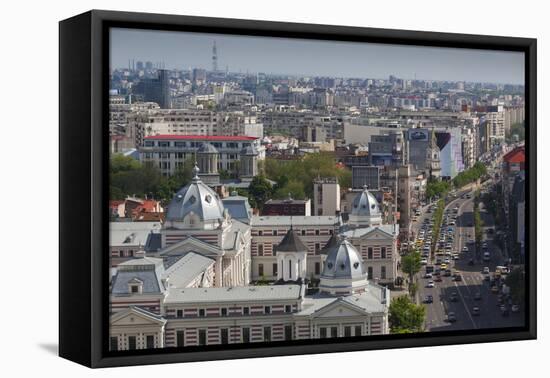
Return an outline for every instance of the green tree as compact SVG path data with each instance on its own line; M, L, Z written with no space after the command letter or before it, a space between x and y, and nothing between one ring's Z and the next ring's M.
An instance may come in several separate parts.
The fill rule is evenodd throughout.
M421 267L421 254L416 250L406 255L401 258L401 266L403 271L409 275L409 294L414 297L414 293L412 291L414 287L414 276L420 271Z
M424 331L424 323L426 314L426 310L424 306L414 304L408 296L399 296L391 301L389 309L389 318L390 332L394 334L403 333L418 333Z
M523 269L517 268L511 271L506 277L504 281L506 285L510 287L510 293L513 300L517 303L523 303L525 298L525 274Z
M248 191L248 195L249 201L252 207L262 210L264 204L267 200L271 198L272 194L272 186L268 180L263 176L255 176L252 180L249 187Z

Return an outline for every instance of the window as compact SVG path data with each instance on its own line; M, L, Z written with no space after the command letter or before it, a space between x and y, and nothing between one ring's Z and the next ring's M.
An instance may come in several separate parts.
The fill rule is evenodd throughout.
M176 346L180 347L183 346L184 346L184 331L180 330L176 332Z
M228 344L228 329L226 328L222 328L221 331L221 344Z
M320 338L327 338L327 328L323 327L321 328L320 329Z
M110 337L110 350L113 351L117 351L118 349L118 337L114 336L116 337Z
M316 229L315 231L315 235L318 235L316 236L320 235L320 230Z
M304 229L301 230L301 235L304 236L306 235L306 230Z
M261 230L258 231L258 236L263 236L263 231Z
M147 335L146 338L146 348L149 349L155 348L155 344L154 339L155 339L154 335Z
M292 280L292 262L293 261L289 260L289 280Z
M248 307L243 307L242 310L242 314L245 315L249 315L250 313L250 308Z
M319 254L320 250L320 245L319 243L315 243L315 254Z
M284 330L285 340L292 340L292 325L285 325Z
M367 252L367 258L369 259L373 259L373 249L372 247L368 247Z
M199 309L198 314L199 312L199 317L204 317L205 315L205 309Z
M264 275L264 268L263 264L259 264L258 267L258 274L260 277Z
M227 316L228 314L228 309L226 308L221 308L221 316Z
M262 244L258 244L258 256L263 256L264 249L264 245Z
M329 232L330 235L333 235L334 231L335 230L330 229Z
M285 305L285 311L286 313L290 313L292 309L292 306L290 305Z
M182 318L183 316L183 310L176 310L176 317L178 318Z
M264 314L271 314L271 306L265 306L264 309Z
M338 328L336 327L331 327L331 338L335 338L338 337Z
M131 350L135 350L136 348L136 336L128 336L128 349Z
M273 271L273 275L276 276L278 275L278 265L277 263L273 263L273 267L272 265Z
M367 278L369 279L373 279L373 269L370 265L367 269Z
M250 341L250 328L242 328L242 342L245 343L249 343Z
M267 326L263 328L263 332L264 342L270 342L271 340L271 327Z
M137 285L131 285L131 293L139 293L139 286Z
M381 268L381 279L386 279L386 268L387 267L383 266Z
M346 337L350 337L352 336L351 332L352 328L351 326L345 326L344 329L344 336Z
M206 345L206 330L202 329L198 331L198 339L199 345Z
M315 274L318 275L320 274L320 264L321 263L317 262L315 264Z
M381 247L381 257L382 259L386 259L386 247Z
M278 236L278 231L277 230L273 230L273 236Z
M361 336L362 332L362 328L359 324L358 326L355 326L355 332L354 336Z

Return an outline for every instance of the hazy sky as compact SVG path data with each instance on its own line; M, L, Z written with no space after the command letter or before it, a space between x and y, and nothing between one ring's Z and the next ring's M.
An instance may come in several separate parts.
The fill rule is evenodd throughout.
M323 41L265 37L235 36L182 32L148 31L116 28L111 30L111 68L128 68L128 59L157 62L164 61L166 68L212 68L212 44L216 41L218 56L218 68L225 71L226 65L231 72L259 72L279 74L366 78L386 78L391 74L403 78L416 79L524 84L524 54L519 52L508 52L485 50L423 47L347 42Z

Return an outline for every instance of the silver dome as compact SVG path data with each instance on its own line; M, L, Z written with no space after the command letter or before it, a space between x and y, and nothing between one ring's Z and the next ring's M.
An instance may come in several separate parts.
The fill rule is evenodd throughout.
M208 154L217 154L219 153L216 147L209 143L205 143L207 142L201 144L197 151L197 153Z
M381 224L382 220L382 217L379 204L373 194L369 192L366 187L362 192L357 195L352 202L351 211L349 216L349 220L352 225L361 226L367 226Z
M342 240L333 247L328 253L323 270L321 275L321 279L361 279L366 278L362 262L362 258L354 246L348 240Z
M166 217L167 221L183 222L185 217L192 212L198 216L202 222L224 219L224 208L223 203L219 198L215 191L203 183L198 176L199 169L195 166L193 173L194 176L191 182L178 191L169 204Z

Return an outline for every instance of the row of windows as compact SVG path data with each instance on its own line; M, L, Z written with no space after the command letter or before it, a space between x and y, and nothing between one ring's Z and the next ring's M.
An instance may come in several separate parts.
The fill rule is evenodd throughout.
M317 236L321 235L321 230L319 229L314 229L316 230L310 229L295 229L295 231L300 233L302 236L306 236L307 233L313 233ZM272 230L272 234L270 235L265 235L268 236L279 236L278 230ZM264 236L264 231L262 230L258 230L257 232L257 236ZM333 229L328 229L329 235L332 235L334 231ZM283 232L285 233L288 231L286 230ZM255 235L255 233L252 234Z
M319 275L321 272L321 265L319 262L315 262L314 267L315 275ZM258 267L258 274L260 277L265 275L265 273L264 264L259 264ZM278 264L273 262L272 267L272 276L277 276L278 274Z
M264 264L258 264L258 276L262 277L263 276L268 275L264 266ZM381 266L380 275L379 279L386 280L387 276L386 266ZM317 262L314 265L314 274L318 276L321 272L321 263ZM273 262L272 267L272 276L278 276L278 264ZM371 279L375 278L373 274L373 267L368 265L367 270L368 278Z
M137 340L137 336L127 336L125 340L127 343L127 347L122 349L132 350L136 350L138 346ZM144 348L151 349L156 347L155 340L155 335L146 335ZM110 339L110 350L115 351L119 350L119 336L111 336Z
M319 338L335 338L341 336L345 337L362 336L362 325L356 325L354 326L343 326L343 331L340 336L338 331L339 331L337 326L323 327L319 327Z
M264 249L265 249L270 246L271 246L272 250L274 245L278 245L278 243L275 244L271 243L262 243L257 245L258 250L257 251L257 255L260 256L264 256ZM317 256L320 253L321 249L321 244L319 243L315 243L314 247L314 251Z
M179 159L185 159L189 156L195 156L195 154L190 152L188 153L183 153L179 152L177 153L144 153L143 156L146 159L155 159L153 158L162 159L168 159L172 158ZM225 158L229 160L235 160L239 158L238 154L218 154L219 157L223 159L225 155Z
M180 148L184 148L188 147L197 148L201 146L205 142L201 141L159 141L147 140L143 142L144 147L156 147L167 148L171 147ZM251 142L241 142L243 143L235 142L208 142L212 145L217 148L228 148L233 149L242 148L250 146Z
M245 343L250 343L251 339L251 331L250 327L242 327L240 333L241 335L240 342ZM207 345L208 341L206 329L200 329L197 331L198 341L198 346ZM228 344L229 340L229 328L220 328L218 336L221 344ZM273 337L272 326L264 326L262 331L263 341L266 342L270 342ZM185 331L179 329L176 333L176 346L180 347L185 346ZM292 325L284 325L284 340L293 340L293 330Z
M386 259L387 257L387 248L385 247L381 247L380 250L380 258L382 259ZM368 247L367 250L367 259L373 259L373 247Z
M221 317L229 316L229 308L220 308L218 314L207 313L206 309L202 308L197 310L196 316L200 317L223 316ZM251 315L250 307L241 307L241 311L239 315L245 315L243 316ZM184 318L184 310L180 309L177 309L175 315L176 318ZM263 310L263 314L272 314L272 306L264 306ZM284 305L284 313L292 313L292 305ZM253 314L257 316L257 313Z

